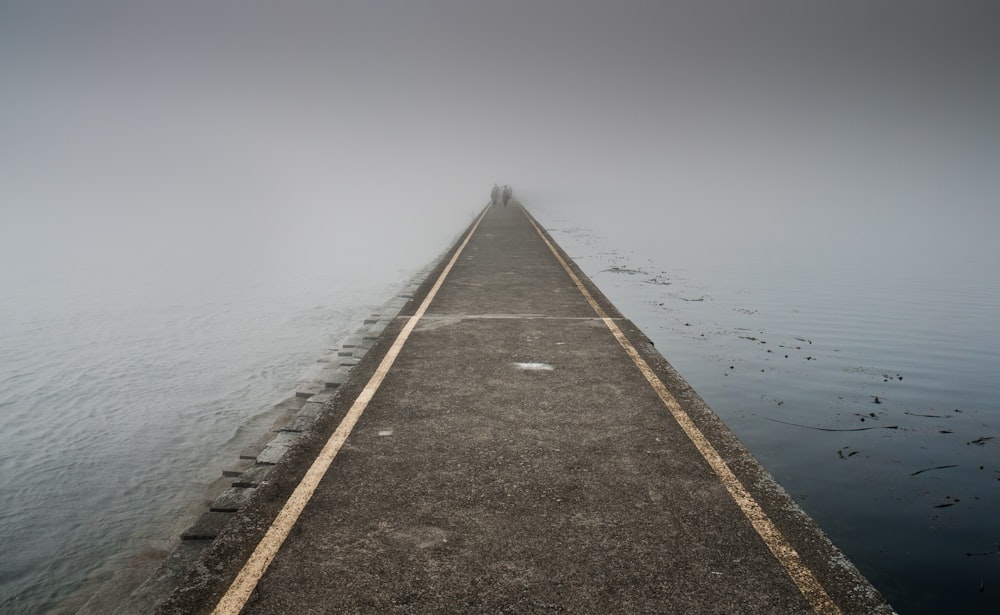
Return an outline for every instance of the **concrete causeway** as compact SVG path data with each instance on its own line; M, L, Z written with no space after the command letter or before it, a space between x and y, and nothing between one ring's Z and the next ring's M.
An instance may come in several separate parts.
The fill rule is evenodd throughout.
M313 613L892 613L880 595L798 507L631 322L624 318L515 200L508 206L488 207L330 397L311 430L297 442L215 540L201 563L159 611L163 613L302 614Z

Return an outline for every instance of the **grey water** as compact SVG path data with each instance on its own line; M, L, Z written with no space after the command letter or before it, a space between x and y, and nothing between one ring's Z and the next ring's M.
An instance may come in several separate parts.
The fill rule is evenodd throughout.
M72 612L118 571L162 557L204 506L207 487L238 459L239 451L265 432L274 420L272 406L294 394L296 379L321 356L326 355L453 241L475 211L475 205L418 234L402 215L391 221L378 208L339 217L353 226L327 229L320 235L304 234L297 243L313 246L304 251L285 246L284 257L263 247L260 258L233 262L225 250L201 254L195 266L182 257L184 250L131 261L79 258L36 259L21 251L0 263L0 439L0 536L5 537L0 567L0 613ZM393 249L368 249L372 240L367 230L378 228L380 239Z
M769 244L774 236L734 239L724 247L692 245L669 228L678 218L669 211L638 211L626 204L600 208L554 199L532 210L554 237L622 312L637 324L764 465L901 614L1000 613L1000 295L1000 250L966 243L967 239L942 236L934 247L933 264L899 259L899 251L856 256L814 233L807 247ZM702 229L699 241L711 237Z

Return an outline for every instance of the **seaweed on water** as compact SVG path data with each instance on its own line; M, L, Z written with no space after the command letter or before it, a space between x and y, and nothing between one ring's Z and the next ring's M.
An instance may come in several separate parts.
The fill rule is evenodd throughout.
M912 473L911 476L915 476L928 471L960 467L956 464L952 464L950 465L945 465L933 467L922 469Z
M770 421L806 429L829 432L853 432L880 429L899 429L898 425L864 427L858 428L828 428L812 426L794 423L771 418L766 419Z
M657 275L645 280L645 283L654 285L667 286L671 285L673 283L667 278L665 278L659 275Z
M966 556L970 557L981 556L987 556L1000 555L1000 545L997 545L996 549L992 551L978 552L966 552Z
M631 268L616 265L609 268L602 271L602 272L619 273L623 273L631 275L640 274L646 274L646 272L641 269Z

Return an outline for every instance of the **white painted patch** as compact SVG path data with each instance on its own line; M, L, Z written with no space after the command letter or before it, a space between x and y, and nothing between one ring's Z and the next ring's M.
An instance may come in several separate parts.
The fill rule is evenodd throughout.
M515 362L514 364L518 369L536 371L551 371L555 368L550 364L539 362Z
M388 429L384 430L380 430L377 435L380 436L389 436L393 435L393 431L391 429Z

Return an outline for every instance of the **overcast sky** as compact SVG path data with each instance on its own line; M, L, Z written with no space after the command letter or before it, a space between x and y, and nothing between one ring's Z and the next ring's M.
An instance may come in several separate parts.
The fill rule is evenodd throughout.
M730 238L746 232L780 235L813 227L847 233L857 226L910 224L922 241L938 232L967 233L972 242L987 242L997 222L1000 157L1000 4L953 1L717 2L419 1L307 2L90 0L74 2L0 0L0 236L7 251L65 246L94 251L94 237L120 250L169 252L179 239L195 247L243 240L250 251L371 216L373 210L411 230L435 217L462 220L485 202L493 182L511 183L529 206L553 203L620 208L620 224L647 235L669 220L674 236Z

